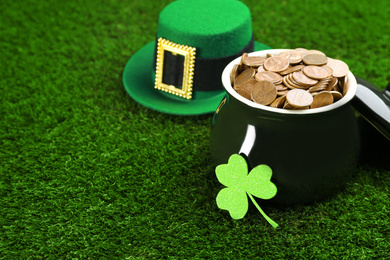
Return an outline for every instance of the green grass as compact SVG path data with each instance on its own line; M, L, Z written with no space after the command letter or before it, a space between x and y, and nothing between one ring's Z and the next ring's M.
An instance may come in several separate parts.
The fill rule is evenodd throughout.
M264 259L385 259L390 250L389 191L390 184L389 143L368 128L365 138L369 138L358 169L343 191L326 200L312 205L288 208L264 207L265 212L281 226L275 231L253 207L245 218L237 221L230 218L228 213L217 208L215 198L221 186L216 179L208 150L211 115L188 117L166 115L148 109L134 102L125 92L121 79L123 67L132 55L156 35L158 14L170 1L135 0L85 1L17 1L3 0L0 7L0 259L252 259L256 257ZM342 59L348 63L352 72L382 89L390 80L390 24L388 20L390 6L387 0L335 1L246 1L251 10L255 39L276 48L304 47L323 51L331 57Z

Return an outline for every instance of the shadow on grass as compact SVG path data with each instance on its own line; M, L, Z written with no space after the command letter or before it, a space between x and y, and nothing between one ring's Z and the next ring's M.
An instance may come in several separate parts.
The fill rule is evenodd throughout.
M379 170L383 170L390 171L390 141L376 130L375 128L362 118L360 117L358 121L361 134L361 152L360 157L359 166L371 166L376 168Z

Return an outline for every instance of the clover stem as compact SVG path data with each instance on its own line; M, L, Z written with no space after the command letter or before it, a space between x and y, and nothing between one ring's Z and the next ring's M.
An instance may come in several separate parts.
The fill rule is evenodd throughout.
M267 221L275 228L279 227L277 226L279 225L272 220L272 219L267 216L257 203L251 194L247 193L250 198L256 207Z

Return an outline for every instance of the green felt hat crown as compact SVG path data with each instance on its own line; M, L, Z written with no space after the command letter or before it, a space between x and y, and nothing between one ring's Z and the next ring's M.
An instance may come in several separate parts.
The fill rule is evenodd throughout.
M159 15L156 41L150 42L133 55L125 67L123 75L123 82L126 90L133 99L142 105L161 112L180 115L196 115L214 112L225 94L222 86L221 75L224 68L230 61L246 52L250 52L270 48L266 45L253 41L252 25L250 12L246 5L237 0L178 0L166 6Z
M239 1L235 0L179 0L168 5L160 14L158 22L158 27L157 38L161 37L180 44L185 45L192 46L197 48L197 57L208 58L217 58L232 55L238 52L248 44L252 37L251 15L249 10L246 5Z

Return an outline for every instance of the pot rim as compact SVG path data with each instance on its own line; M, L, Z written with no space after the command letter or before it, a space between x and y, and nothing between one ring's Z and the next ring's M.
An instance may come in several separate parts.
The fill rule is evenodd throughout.
M223 86L228 93L235 98L241 102L249 106L254 108L268 111L281 114L315 114L330 111L345 105L350 102L355 95L357 90L357 82L355 77L350 70L347 75L345 84L348 84L348 91L345 96L333 104L318 108L311 109L297 110L292 110L279 108L275 108L259 104L256 103L245 98L236 92L231 85L230 76L233 66L240 63L241 56L233 60L227 65L223 71L222 76L222 80ZM289 49L271 49L269 50L265 50L248 53L248 56L261 56L266 57L266 54L276 54Z

